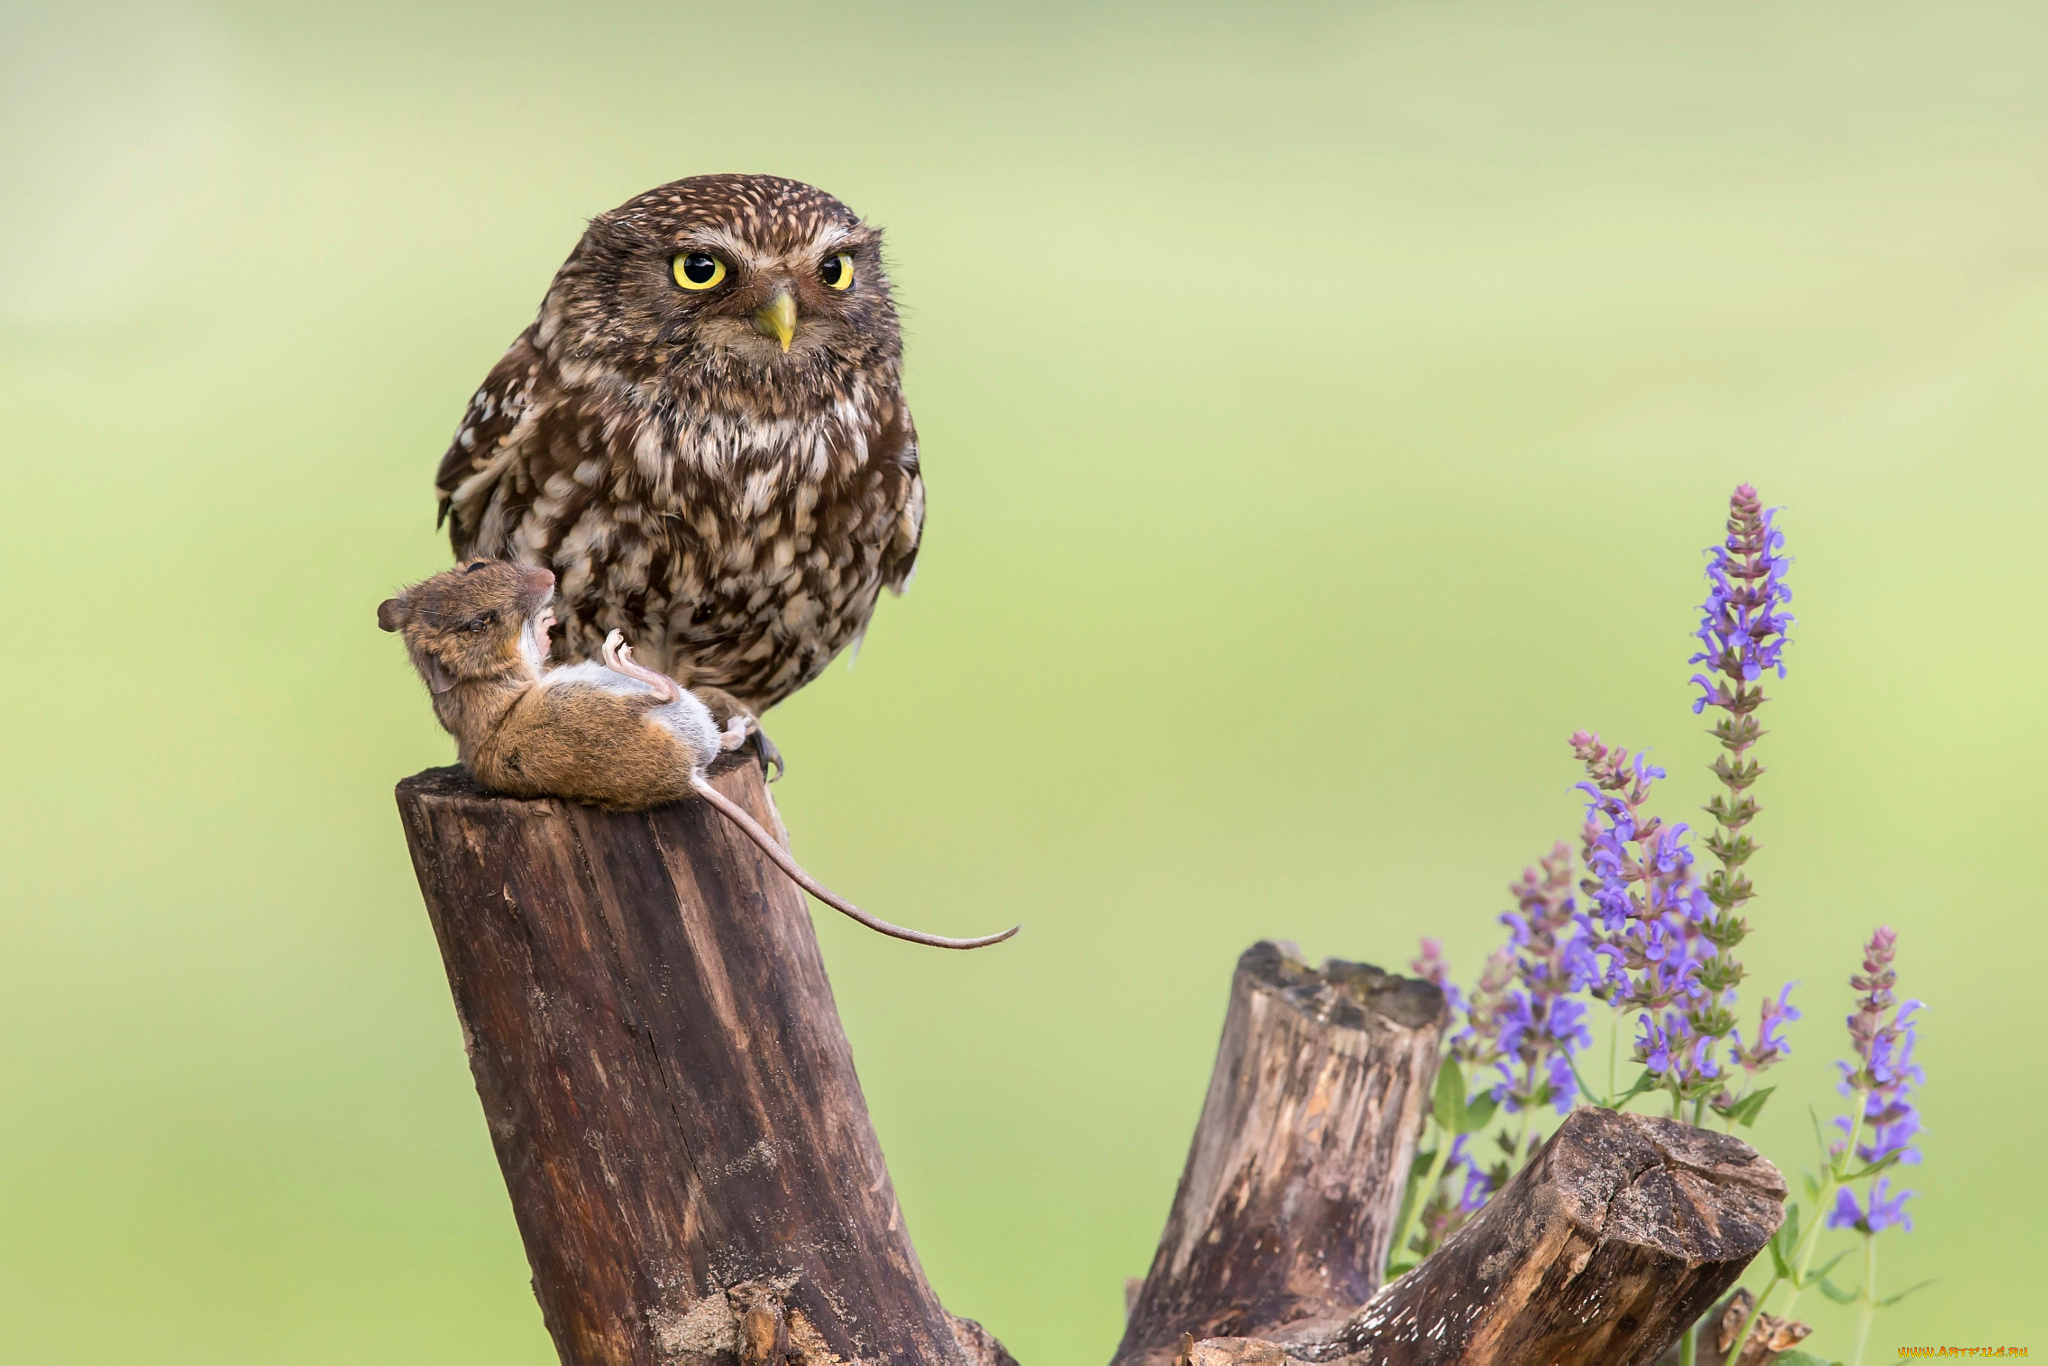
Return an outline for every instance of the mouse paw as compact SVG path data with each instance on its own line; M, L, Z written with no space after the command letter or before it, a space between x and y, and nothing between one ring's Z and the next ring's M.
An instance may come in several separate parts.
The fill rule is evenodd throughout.
M647 684L661 702L673 702L681 696L680 686L669 676L641 666L633 660L631 647L624 643L623 633L615 628L607 635L601 651L605 665L613 671Z
M780 752L761 730L758 720L752 710L727 691L714 685L699 685L690 689L710 710L715 724L722 729L722 747L729 751L741 748L749 737L755 741L771 781L783 775L784 763ZM736 723L743 724L744 729L736 729Z

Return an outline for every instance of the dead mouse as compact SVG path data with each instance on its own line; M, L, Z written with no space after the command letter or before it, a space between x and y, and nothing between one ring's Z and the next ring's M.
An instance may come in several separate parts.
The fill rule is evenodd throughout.
M875 931L912 942L955 949L978 948L1008 939L1019 927L978 938L948 938L908 929L874 918L813 880L751 815L708 783L706 770L721 753L745 743L749 722L735 715L721 732L705 704L672 679L634 663L619 631L609 633L602 662L573 663L545 671L555 578L547 569L477 559L441 573L380 604L377 623L386 631L402 633L412 661L430 688L437 717L457 741L460 762L484 786L519 797L558 796L619 810L639 810L700 796L758 845L794 882L820 900Z

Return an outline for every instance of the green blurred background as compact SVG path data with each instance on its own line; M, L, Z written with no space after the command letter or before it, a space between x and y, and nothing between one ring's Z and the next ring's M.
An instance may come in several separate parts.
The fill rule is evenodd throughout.
M1880 1321L1872 1343L2043 1345L2040 1049L2043 513L2048 511L2048 10L1968 4L1576 3L1134 8L263 5L7 8L0 37L0 563L16 594L0 756L0 1358L35 1363L545 1363L551 1359L393 810L392 782L451 753L374 603L444 563L429 479L471 390L519 329L588 216L677 175L737 168L813 180L888 228L932 503L917 589L883 605L856 670L837 668L771 718L792 768L776 793L810 868L890 919L960 934L1024 920L1019 941L971 957L923 953L824 915L818 928L901 1201L938 1291L1035 1365L1106 1360L1120 1329L1122 1279L1147 1267L1201 1101L1235 954L1260 936L1396 966L1434 933L1468 977L1497 936L1507 880L1578 819L1565 734L1584 724L1667 762L1671 812L1705 800L1712 745L1688 710L1688 635L1728 488L1746 477L1787 510L1800 628L1771 708L1750 992L1796 977L1806 1017L1759 1143L1787 1169L1812 1161L1807 1096L1829 1113L1857 942L1880 920L1900 927L1902 992L1926 998L1926 1165L1910 1174L1918 1231L1885 1238L1887 1288L1941 1279ZM1846 1354L1848 1314L1808 1295L1820 1345Z

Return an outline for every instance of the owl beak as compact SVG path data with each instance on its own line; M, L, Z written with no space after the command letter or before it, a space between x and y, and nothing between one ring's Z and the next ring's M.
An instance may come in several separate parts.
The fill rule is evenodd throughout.
M753 317L755 329L765 336L773 336L779 340L783 352L787 353L791 345L798 316L796 304L791 293L785 289L777 292L771 301L754 311Z

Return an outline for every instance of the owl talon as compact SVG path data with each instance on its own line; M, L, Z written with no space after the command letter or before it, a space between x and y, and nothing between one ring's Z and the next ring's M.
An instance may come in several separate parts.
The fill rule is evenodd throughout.
M779 749L757 724L751 734L763 763L765 780L769 782L777 781L783 776L785 769L784 759ZM767 772L772 767L773 772Z
M736 750L745 744L750 734L748 719L740 715L734 715L727 720L721 739L721 749L728 752Z

